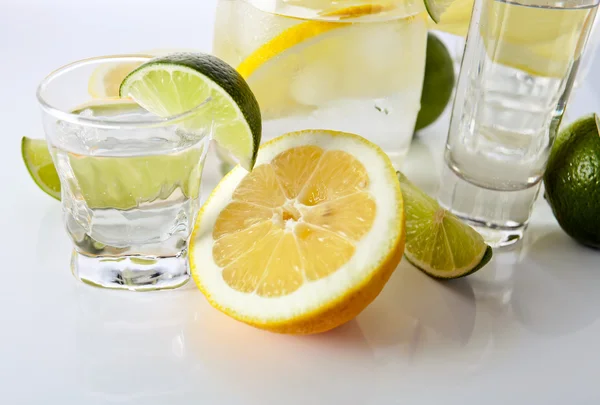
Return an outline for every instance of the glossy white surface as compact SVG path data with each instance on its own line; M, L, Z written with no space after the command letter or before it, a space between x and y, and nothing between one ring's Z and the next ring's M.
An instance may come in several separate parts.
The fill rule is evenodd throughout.
M34 95L36 83L50 70L74 59L100 54L130 52L151 48L186 47L210 50L214 1L157 0L93 1L0 0L0 90L0 113L4 137L0 165L4 196L0 201L2 228L0 235L1 280L0 287L0 403L5 404L322 404L461 404L600 404L600 253L576 245L558 227L544 201L539 201L526 240L512 250L497 252L492 263L472 277L447 283L436 282L403 262L380 297L354 321L330 333L309 337L280 336L256 330L231 320L210 307L194 286L171 292L139 293L104 291L78 283L69 272L70 244L60 222L60 205L40 192L30 179L20 159L20 136L42 137L42 129ZM447 117L421 135L414 145L406 170L411 179L433 192L447 123ZM569 112L572 117L599 109L600 79L592 77L577 94ZM206 189L215 183L215 165L207 164Z

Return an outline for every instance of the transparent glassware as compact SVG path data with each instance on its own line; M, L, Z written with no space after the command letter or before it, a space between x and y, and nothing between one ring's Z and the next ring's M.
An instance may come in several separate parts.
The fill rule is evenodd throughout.
M379 145L390 157L396 166L401 166L410 146L419 109L424 75L427 34L426 15L422 0L388 0L374 4L368 0L337 1L331 0L219 0L215 24L213 53L234 67L246 78L260 105L263 119L263 140L268 140L287 132L306 129L327 129L356 133Z
M158 117L148 112L129 99L95 99L87 92L91 76L117 65L137 66L150 58L142 56L108 56L81 60L60 68L46 77L38 87L37 96L41 108L47 143L61 182L61 200L65 227L74 245L71 263L72 273L81 281L99 287L133 290L153 290L175 288L189 281L187 246L199 207L201 176L212 128L209 100L182 114L170 117Z
M573 87L575 90L584 82L590 71L593 63L595 59L600 41L600 32L598 28L600 21L597 15L595 16L586 47L581 58L581 63L578 70Z
M525 0L517 3L494 0L476 0L473 11L454 102L445 152L445 162L439 194L440 203L478 229L492 246L501 246L513 243L523 236L539 189L548 156L567 103L585 44L597 10L598 0Z

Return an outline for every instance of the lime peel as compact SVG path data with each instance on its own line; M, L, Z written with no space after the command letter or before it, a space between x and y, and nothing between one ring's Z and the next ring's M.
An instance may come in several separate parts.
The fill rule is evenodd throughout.
M481 236L472 228L448 211L440 207L437 202L415 186L401 173L397 172L404 198L406 213L406 227L407 231L406 240L405 256L410 263L432 277L440 279L452 279L466 276L484 267L491 259L493 255L492 248L486 244Z
M262 125L260 109L257 101L245 80L235 69L215 56L198 53L176 53L152 59L131 72L121 83L119 92L121 97L131 97L149 111L163 117L167 117L182 114L192 110L208 100L206 110L201 108L183 121L183 125L189 129L206 129L211 131L215 141L237 158L241 166L248 170L253 168L261 138Z
M61 193L60 181L45 140L22 137L21 150L23 160L29 173L34 181L39 187L43 191L55 199L60 201Z

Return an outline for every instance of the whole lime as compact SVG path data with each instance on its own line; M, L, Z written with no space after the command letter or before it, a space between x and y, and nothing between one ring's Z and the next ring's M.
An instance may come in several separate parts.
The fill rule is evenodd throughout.
M585 245L600 249L600 136L598 115L594 114L579 119L561 130L552 148L544 178L547 199L559 224L566 233L576 240Z
M442 114L448 103L451 97L455 79L454 68L452 59L445 45L438 37L431 33L428 33L427 44L425 72L421 98L421 108L418 115L415 127L415 131L424 128L436 121L438 117Z

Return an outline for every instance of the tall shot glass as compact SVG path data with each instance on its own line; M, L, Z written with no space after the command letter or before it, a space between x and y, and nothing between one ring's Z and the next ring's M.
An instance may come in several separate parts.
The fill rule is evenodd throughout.
M528 223L550 150L562 118L585 44L597 10L598 0L523 0L517 3L497 0L475 0L473 11L454 102L446 147L439 199L441 204L474 226L492 246L503 246L513 243L522 237Z
M43 114L43 123L48 145L61 182L61 195L64 223L74 247L71 263L73 274L82 281L99 287L134 290L155 290L179 287L189 280L187 247L199 206L201 176L213 123L210 113L210 98L190 110L176 116L162 118L151 114L129 99L101 99L90 97L88 83L93 75L117 65L136 67L150 58L142 56L107 56L78 61L58 69L45 78L39 86L37 95Z

